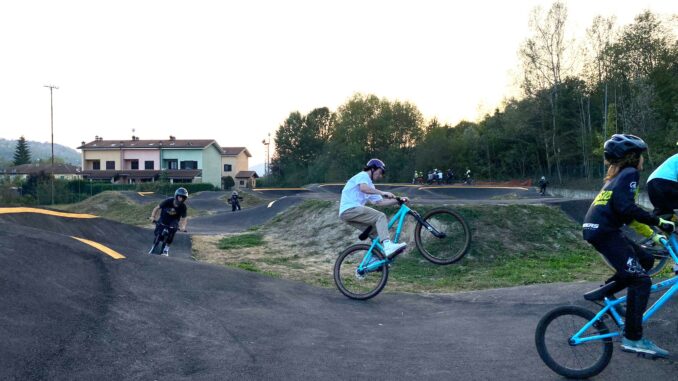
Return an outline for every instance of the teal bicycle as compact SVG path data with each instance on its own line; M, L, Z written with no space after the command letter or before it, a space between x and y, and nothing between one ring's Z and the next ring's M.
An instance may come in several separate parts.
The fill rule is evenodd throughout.
M467 252L470 247L471 235L469 227L460 214L448 208L437 208L430 211L423 216L408 207L401 198L396 198L401 207L388 223L389 230L397 221L397 227L393 242L397 243L401 234L405 217L409 215L417 221L414 231L415 245L423 257L433 263L441 265L451 264L460 260ZM336 260L333 273L335 284L342 294L353 299L364 300L372 298L381 292L387 283L390 266L397 255L390 258L385 257L383 248L378 237L373 237L371 244L358 244L350 246L341 253ZM370 227L359 235L360 241L368 238L371 231Z
M614 281L584 295L585 299L603 307L596 313L580 306L561 306L547 313L538 324L535 335L535 340L538 353L546 365L561 376L579 379L592 377L602 372L609 363L613 352L613 339L619 339L624 326L623 318L625 314L622 304L626 302L626 296L617 299L611 292L615 287ZM672 233L667 240L662 239L661 243L667 250L674 263L675 276L652 285L651 293L665 292L643 315L643 324L648 320L678 292L678 241L676 233ZM608 328L607 321L612 321L612 329Z

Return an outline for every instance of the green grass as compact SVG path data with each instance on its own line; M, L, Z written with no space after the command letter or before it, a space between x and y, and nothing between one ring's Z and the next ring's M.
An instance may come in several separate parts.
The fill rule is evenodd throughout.
M263 235L258 233L247 233L234 236L225 237L221 239L218 243L218 247L223 250L237 249L244 248L260 246L264 245Z
M561 252L556 255L545 255L545 253L531 253L520 255L497 257L491 262L480 263L479 261L461 262L447 266L438 266L430 263L421 257L416 251L410 255L397 258L389 273L389 284L395 289L406 291L447 292L462 290L473 290L554 282L591 281L604 279L610 272L597 254L584 250Z
M141 226L151 224L149 218L153 209L157 205L156 203L140 204L134 202L125 196L116 191L105 191L78 203L57 205L53 208L60 210L77 213L83 213L96 215L100 217L127 224ZM204 212L189 208L188 207L189 228L190 230L190 218L206 214Z

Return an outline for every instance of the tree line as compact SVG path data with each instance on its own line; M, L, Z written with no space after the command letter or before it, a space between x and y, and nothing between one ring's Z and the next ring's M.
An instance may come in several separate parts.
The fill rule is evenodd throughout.
M279 127L275 135L275 152L270 165L271 172L266 184L293 185L321 182L344 181L359 170L370 157L383 158L389 169L385 177L389 181L410 181L414 172L433 168L452 169L457 173L469 167L479 179L498 180L547 176L557 183L572 179L600 180L603 174L602 143L614 133L632 133L640 136L649 144L648 167L654 167L677 151L678 131L678 42L674 33L676 18L664 19L648 10L638 15L631 24L616 28L615 18L596 17L586 31L586 37L578 41L567 38L567 9L563 3L556 2L548 9L535 8L530 17L530 34L519 48L521 97L505 100L503 105L477 122L462 121L456 125L440 124L436 119L426 120L414 104L380 98L372 94L355 94L334 112L325 107L316 108L306 115L293 111Z

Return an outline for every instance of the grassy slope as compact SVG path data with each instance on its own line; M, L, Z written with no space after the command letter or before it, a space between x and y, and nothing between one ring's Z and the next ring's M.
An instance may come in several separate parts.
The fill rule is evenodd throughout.
M78 213L84 213L93 214L108 219L128 224L137 225L146 225L150 224L148 218L156 204L154 203L143 205L135 203L126 197L117 192L111 191L106 191L87 199L79 203L55 206L56 209Z
M388 290L445 292L564 281L600 280L609 275L610 271L592 248L581 239L580 227L557 208L540 205L514 206L461 206L454 208L465 217L473 232L472 248L465 258L453 265L441 266L431 264L418 254L412 237L413 223L407 224L401 239L410 243L410 252L397 258L389 274ZM257 231L265 238L252 247L221 250L215 244L203 245L214 249L202 249L196 254L199 259L271 274L281 277L300 280L317 285L333 287L332 268L338 252L357 241L358 231L342 223L337 216L337 202L309 200L278 216ZM414 206L422 215L429 208ZM396 209L389 209L386 214L392 214Z

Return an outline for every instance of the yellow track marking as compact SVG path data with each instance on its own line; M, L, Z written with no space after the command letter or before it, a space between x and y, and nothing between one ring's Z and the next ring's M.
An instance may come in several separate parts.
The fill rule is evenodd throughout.
M61 212L55 211L36 208L18 207L14 207L12 208L0 208L0 214L25 213L33 213L49 215L71 218L78 218L85 219L98 218L97 216L89 214L84 214Z
M73 238L84 243L89 245L99 250L115 259L125 259L125 256L99 243L85 239L73 236L70 237Z
M144 196L152 194L154 194L154 192L137 192L140 196Z

